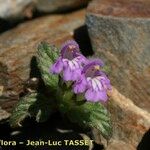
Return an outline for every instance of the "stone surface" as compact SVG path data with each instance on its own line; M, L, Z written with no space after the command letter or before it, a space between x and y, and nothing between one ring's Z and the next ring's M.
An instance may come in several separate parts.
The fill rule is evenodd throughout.
M0 107L0 121L7 119L10 115L11 114L7 112Z
M33 14L34 14L35 10L38 11L46 13L62 12L70 10L84 6L88 3L89 0L53 0L0 0L0 7L1 5L0 14L0 19L9 20L17 20L23 18L32 18Z
M36 6L37 10L41 11L42 12L60 12L69 10L83 6L87 4L89 0L66 0L68 1L64 0L37 0L37 2Z
M119 149L124 150L135 150L135 148L131 145L127 144L124 142L119 140L117 141L113 140L113 142L112 140L106 149L107 150L121 150Z
M37 46L41 41L46 41L50 43L55 44L58 46L67 40L73 38L75 30L84 24L84 19L85 13L84 9L76 12L64 15L55 15L51 16L43 17L21 24L17 27L0 35L0 85L2 88L0 100L0 105L4 110L11 111L12 106L18 101L19 94L23 91L24 84L29 77L35 77L39 75L34 74L35 66L35 59L33 56L35 55ZM30 72L32 69L32 73Z
M32 11L35 4L35 0L0 0L0 7L1 5L0 14L0 18L3 19L18 19L24 17L31 17L32 15Z
M136 148L142 139L145 133L148 132L148 131L150 127L150 113L138 107L129 99L124 96L125 95L120 94L118 90L114 88L113 87L111 98L108 106L109 112L110 110L113 126L113 134L112 139L124 141L123 142L130 144Z
M95 51L95 55L99 56L111 67L110 76L113 85L124 95L129 98L138 106L150 112L150 60L149 62L150 54L150 8L150 1L142 1L138 0L137 2L130 0L131 1L113 0L95 0L89 4L87 13L86 22L93 48ZM101 5L97 4L101 3Z
M150 126L150 113L136 106L131 100L127 98L123 95L115 88L113 87L112 89L111 98L107 106L108 109L111 115L111 117L113 128L113 133L111 138L109 142L106 141L99 133L95 128L93 131L92 131L95 142L99 144L103 144L106 149L110 149L112 145L112 147L119 147L115 150L120 150L120 144L122 145L126 145L125 150L129 150L136 149L141 141L142 141L145 134L149 132Z
M135 150L142 139L145 133L149 131L150 125L150 60L149 62L150 54L150 15L149 10L150 4L148 0L142 1L140 0L136 1L132 0L128 1L114 0L94 0L89 4L86 17L86 22L93 49L96 56L102 58L105 62L110 68L110 72L109 76L114 87L112 91L112 95L108 108L111 113L112 121L114 129L113 130L113 135L111 140L122 141L126 144L132 145ZM107 147L117 147L116 146L120 149L119 144L113 142L113 145ZM97 4L101 3L101 5Z
M129 1L123 0L93 0L95 1L91 2L88 8L88 12L89 10L90 12L104 16L122 17L133 18L139 18L137 17L144 18L149 18L150 16L150 8L149 10L150 1L148 0L127 0ZM98 5L99 4L101 5Z

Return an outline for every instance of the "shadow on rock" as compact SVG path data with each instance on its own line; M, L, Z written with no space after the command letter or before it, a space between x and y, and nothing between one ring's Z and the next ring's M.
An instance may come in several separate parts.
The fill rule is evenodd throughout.
M137 148L137 150L150 150L150 128L144 135L142 139Z
M87 29L87 27L88 26L84 25L80 27L75 30L74 31L74 39L76 40L80 47L81 51L83 54L83 55L88 56L94 55L92 54L95 52L93 52L90 40Z

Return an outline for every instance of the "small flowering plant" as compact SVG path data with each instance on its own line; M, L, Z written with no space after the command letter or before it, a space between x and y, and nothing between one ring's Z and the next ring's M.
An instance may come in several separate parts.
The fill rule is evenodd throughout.
M70 119L71 122L76 123L80 126L84 128L97 128L105 138L110 138L112 130L111 126L109 113L105 107L105 103L107 103L108 99L108 93L111 89L110 81L104 71L104 64L101 59L97 59L87 58L81 54L78 44L74 40L69 40L62 45L60 49L57 49L56 47L48 45L47 43L41 43L38 48L37 57L38 66L40 70L41 76L45 86L44 90L37 90L29 93L23 97L21 99L15 108L10 119L10 123L12 127L21 126L22 120L28 116L35 117L37 122L43 122L47 120L53 112L59 111L62 114Z

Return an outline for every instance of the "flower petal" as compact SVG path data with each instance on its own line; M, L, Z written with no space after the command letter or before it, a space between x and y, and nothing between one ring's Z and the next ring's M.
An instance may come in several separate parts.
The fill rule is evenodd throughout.
M94 101L95 97L95 93L94 90L90 89L88 89L85 93L85 97L87 101L96 102Z
M70 67L68 67L64 69L63 74L63 79L66 81L74 81L78 80L81 76L81 69L80 68L72 70Z
M76 93L82 93L86 90L87 86L87 84L86 80L84 76L81 76L80 80L76 81L76 82L73 87L74 93L78 94Z
M63 72L63 78L65 81L69 81L72 80L72 74L73 76L71 69L68 67L66 67Z
M85 97L87 101L96 102L100 101L105 102L106 102L108 98L107 95L106 91L96 91L92 89L88 89L85 94Z
M81 76L81 69L79 68L72 71L72 81L77 81Z
M63 68L63 63L61 58L60 58L56 61L57 62L53 64L50 69L50 72L54 74L57 74L61 72Z
M94 59L87 61L87 62L84 67L83 69L83 73L85 73L91 68L96 65L100 66L101 67L105 66L104 65L103 61L99 59Z
M69 40L65 42L61 47L61 55L64 59L65 58L69 57L70 53L68 50L68 48L71 48L72 46L73 50L71 53L72 53L72 56L74 52L79 52L79 46L76 41L72 40ZM69 53L68 54L68 52L69 52Z
M88 61L88 59L80 53L76 53L76 58L75 56L74 60L81 64L85 65Z
M104 89L103 91L97 91L96 94L96 100L99 101L106 102L108 99L107 93Z

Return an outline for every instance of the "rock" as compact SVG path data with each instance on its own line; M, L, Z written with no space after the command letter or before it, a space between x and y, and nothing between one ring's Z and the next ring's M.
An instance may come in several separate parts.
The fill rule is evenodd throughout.
M87 4L89 0L68 0L70 1L62 0L37 0L37 6L36 4L37 10L39 10L41 12L61 12L77 8L83 6Z
M65 15L56 15L43 17L21 24L15 28L0 35L0 85L3 90L2 94L0 98L0 106L5 110L10 112L13 105L17 102L19 98L19 94L23 92L24 85L29 77L38 77L37 71L35 73L36 67L36 62L35 57L36 53L37 45L42 41L46 41L52 44L56 44L58 46L67 40L73 38L74 34L74 30L76 30L84 24L84 19L85 13L84 9L76 12Z
M147 0L143 1L137 0L139 1L129 0L131 1L113 0L95 0L90 3L88 8L86 20L90 37L92 44L96 56L100 56L111 68L110 76L112 83L118 90L120 92L128 98L129 98L138 106L150 112L150 60L149 62L150 52L150 1ZM101 5L97 4L101 3Z
M108 150L120 150L121 147L121 150L135 150L134 146L133 148L132 145L127 144L124 142L119 140L117 141L113 140L115 141L111 141L111 142L107 148L105 149Z
M0 107L0 121L7 119L10 115L11 114L7 112Z
M18 19L24 17L30 17L28 18L32 17L32 11L34 6L35 0L7 0L3 1L5 0L0 0L0 7L1 5L0 14L0 18L2 19L9 20Z
M9 20L15 20L15 21L20 19L27 18L32 18L33 14L34 16L35 9L41 13L47 13L62 12L70 10L84 6L88 3L89 0L71 0L67 1L63 0L4 0L0 0L0 7L1 5L0 14L0 19Z
M113 135L112 139L124 141L126 143L130 144L136 148L142 139L143 135L149 130L150 126L150 113L136 106L131 100L127 98L118 91L117 89L113 88L110 103L109 101L108 110L110 111L113 125Z
M112 89L111 98L108 104L107 108L109 111L111 115L112 124L113 128L113 133L111 138L109 142L101 136L97 130L95 129L92 131L93 137L96 143L101 144L103 144L106 149L107 150L107 148L109 149L112 147L109 145L118 145L118 149L120 148L119 144L116 143L124 142L125 145L126 143L127 150L131 150L133 149L129 149L128 146L134 147L132 148L137 149L136 148L142 140L143 137L146 132L149 132L150 124L150 113L136 106L131 100L127 98L123 95L115 88L113 87Z
M116 0L94 0L89 4L86 17L86 22L93 49L96 56L102 58L109 67L110 71L109 76L114 87L112 91L112 97L108 106L108 108L111 113L112 120L114 129L113 130L113 135L111 140L119 141L120 140L127 144L131 145L136 149L141 140L145 133L149 131L150 125L150 69L150 63L149 59L150 53L150 12L150 2L147 0L142 1L140 0L136 1L132 0L128 1ZM119 143L118 145L119 149L120 149ZM107 145L109 146L111 150L111 146ZM101 5L97 4L101 3Z

